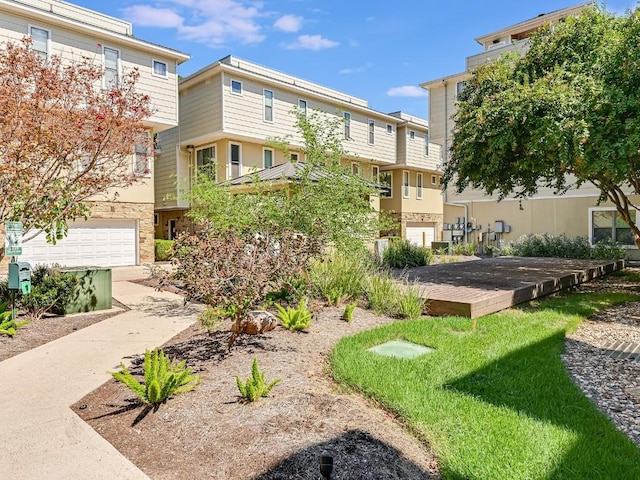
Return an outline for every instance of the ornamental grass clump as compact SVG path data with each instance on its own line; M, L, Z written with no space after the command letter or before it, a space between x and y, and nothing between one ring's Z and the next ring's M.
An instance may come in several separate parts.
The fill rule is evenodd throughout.
M144 357L144 384L140 383L121 361L121 372L111 372L112 376L118 381L123 383L135 393L145 405L154 407L155 410L170 397L192 390L200 383L200 377L193 374L184 360L174 365L165 354L163 350L156 348L152 351L146 351Z
M407 268L423 266L431 264L433 260L433 254L431 250L426 248L415 245L405 240L395 240L389 244L388 248L384 251L383 258L383 264L392 268Z
M238 377L236 377L236 381L240 396L248 402L252 402L262 397L266 397L274 386L282 380L279 378L275 379L268 383L266 382L264 373L260 372L257 358L254 358L252 365L252 376L250 377L244 382Z
M308 328L312 319L312 312L307 308L306 299L302 299L298 304L297 308L287 307L286 308L277 303L274 305L278 311L277 316L281 321L284 328L291 330L299 331Z

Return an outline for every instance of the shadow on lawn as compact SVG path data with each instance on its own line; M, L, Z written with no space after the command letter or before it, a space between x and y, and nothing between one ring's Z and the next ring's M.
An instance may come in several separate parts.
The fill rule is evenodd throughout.
M426 471L406 458L396 449L365 432L358 430L350 430L325 442L315 444L300 450L263 474L257 476L252 480L268 480L305 479L314 480L321 478L319 468L319 457L326 454L332 456L334 466L331 478L355 480L374 479L410 479L414 480L439 478L435 473Z
M559 332L534 344L518 350L444 386L470 395L481 401L515 410L535 419L553 424L578 434L578 440L558 463L553 472L548 475L547 479L568 478L640 478L640 452L623 434L615 429L607 417L597 413L595 405L575 386L566 372L560 356L564 347L564 334ZM602 467L598 459L608 457L609 464ZM612 472L611 468L618 469L617 473ZM452 478L462 478L453 474Z

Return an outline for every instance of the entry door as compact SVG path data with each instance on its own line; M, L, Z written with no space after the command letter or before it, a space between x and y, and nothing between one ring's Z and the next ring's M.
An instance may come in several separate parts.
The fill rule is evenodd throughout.
M169 240L174 240L176 236L177 232L176 231L176 219L172 219L168 221L168 234Z

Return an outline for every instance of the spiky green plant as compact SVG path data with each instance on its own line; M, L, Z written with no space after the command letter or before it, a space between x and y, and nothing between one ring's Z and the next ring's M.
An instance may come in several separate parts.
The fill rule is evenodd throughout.
M12 310L8 309L8 302L2 302L0 305L0 335L14 336L17 329L25 325L30 322L28 320L21 322L16 322L12 314Z
M282 380L278 378L268 383L266 382L264 373L260 372L257 358L254 357L252 365L252 376L250 377L244 382L238 377L236 377L236 381L238 389L242 398L249 402L252 402L262 397L266 397L274 386Z
M290 330L297 330L297 331L306 329L310 325L312 318L312 312L306 307L306 299L302 299L296 308L287 307L283 307L276 302L275 306L278 311L277 316L281 321L284 327Z
M160 404L165 402L169 397L192 390L200 383L200 377L193 374L184 361L174 364L165 354L163 350L156 348L152 351L146 351L144 358L144 384L140 383L129 371L125 365L121 363L122 372L111 372L112 376L118 381L123 383L129 388L141 399L143 403L157 408Z
M342 315L341 318L347 322L351 322L353 318L353 313L357 305L357 302L353 302L346 305Z

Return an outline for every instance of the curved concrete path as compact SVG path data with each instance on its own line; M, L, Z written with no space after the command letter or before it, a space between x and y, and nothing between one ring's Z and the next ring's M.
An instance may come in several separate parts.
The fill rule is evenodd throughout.
M162 344L194 322L200 309L191 305L183 306L183 297L167 292L158 292L153 289L118 279L140 277L136 272L128 271L114 272L113 297L131 309L113 317L27 352L0 362L0 444L2 451L0 458L0 478L18 480L97 479L144 479L149 478L76 415L69 406L111 378L108 372L117 368L121 360Z

